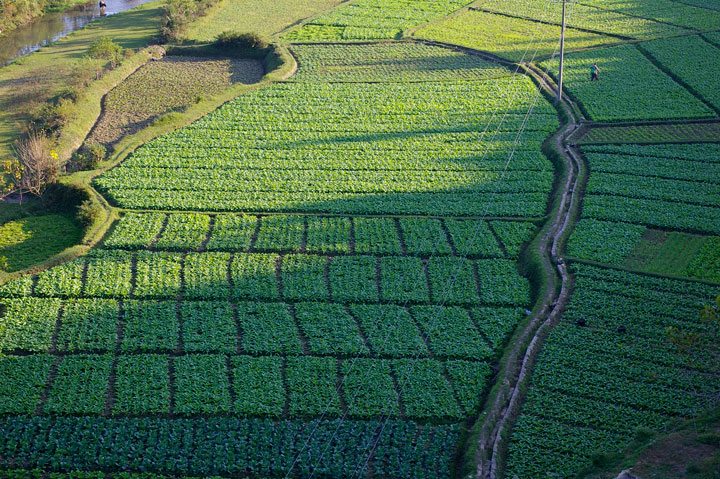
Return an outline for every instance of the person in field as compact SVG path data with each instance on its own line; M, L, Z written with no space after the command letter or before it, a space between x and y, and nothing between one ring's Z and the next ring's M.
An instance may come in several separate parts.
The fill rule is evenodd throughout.
M600 70L596 62L591 67L591 81L599 81L599 72Z

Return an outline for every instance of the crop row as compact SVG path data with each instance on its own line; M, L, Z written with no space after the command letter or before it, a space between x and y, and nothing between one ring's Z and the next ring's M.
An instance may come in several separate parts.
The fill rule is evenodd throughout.
M123 471L142 471L144 474L112 473L112 477L120 479L166 479L149 473L180 475L252 475L256 477L280 477L290 472L306 477L314 473L326 477L354 477L368 457L368 450L372 449L368 466L374 472L371 476L367 467L359 477L402 477L410 479L439 479L449 477L454 453L459 436L459 427L455 425L420 425L414 422L391 420L384 427L377 421L332 420L304 422L225 418L195 419L135 418L114 419L83 417L24 417L0 418L0 466L7 468L22 464L32 468L44 468L54 471L97 470L116 471L121 463ZM99 479L86 473L79 472L68 476L77 479ZM8 476L13 479L40 479L36 477ZM330 445L323 455L326 444Z
M331 71L333 81L379 81L402 82L476 80L496 78L511 75L511 71L474 55L469 55L445 48L415 43L384 43L386 44L308 45L299 44L291 46L301 68L289 81L307 81L326 78ZM402 62L398 62L397 58L402 58Z
M538 104L528 122L522 117L538 97L536 87L525 77L472 82L388 83L282 83L242 96L188 126L151 141L119 166L95 180L95 184L119 204L128 208L221 211L318 211L336 213L393 213L543 217L552 181L549 164L538 157L541 143L557 126L557 116L545 101ZM176 156L173 152L179 147L193 153ZM519 167L514 164L514 151L518 150ZM485 152L493 152L486 163ZM508 173L500 175L508 163ZM517 136L522 124L525 132ZM501 111L512 116L497 115Z
M698 162L705 163L705 167L712 167L712 163L720 163L720 144L716 143L700 143L696 144L682 144L634 145L630 144L616 145L591 145L583 146L583 152L627 155L647 158L648 160L653 158L671 160L675 161L679 160L687 162ZM682 163L683 167L678 169L681 173L690 163Z
M313 20L304 26L285 35L284 39L291 42L387 39L399 38L404 30L444 16L468 4L469 0L360 0L347 5L339 7Z
M493 258L518 258L522 246L532 238L535 228L532 223L494 221L415 218L402 218L398 220L391 218L290 216L284 215L258 217L245 215L209 215L191 214L128 213L118 222L114 231L104 242L105 247L130 250L150 248L175 251L198 250L216 251L301 252L331 254L374 254L434 256L439 255L454 255ZM114 255L109 252L94 254L95 262Z
M530 239L535 227L529 223L471 220L445 220L418 218L403 218L397 221L391 218L357 218L298 216L264 216L258 221L258 217L241 215L216 215L211 233L208 229L210 217L203 215L172 214L168 217L167 226L156 243L155 238L160 234L163 215L154 213L128 213L121 219L112 235L105 242L106 247L128 249L143 249L149 247L181 251L200 248L209 234L206 249L212 251L301 251L325 253L369 253L401 254L403 250L400 239L402 235L406 253L416 255L447 255L453 253L450 240L461 256L503 257L503 253L495 236L499 238L512 259L517 258L520 247ZM190 221L202 226L178 232L175 223L186 223ZM135 232L146 223L142 236ZM257 239L253 240L257 229ZM447 228L449 236L444 233Z
M702 353L693 358L692 367L688 367L689 358L667 341L666 328L672 325L691 331L700 327L699 314L703 303L709 303L716 292L712 287L700 284L652 277L583 265L573 265L578 281L563 321L551 333L541 353L533 375L527 401L512 436L507 463L508 474L520 477L537 477L541 474L553 473L559 477L576 477L580 470L592 464L591 454L619 452L632 441L636 428L661 429L674 418L689 416L705 405L708 399L720 386L712 371L712 353ZM587 321L585 327L575 324L580 319ZM564 441L556 441L560 434Z
M526 306L530 300L528 280L519 275L513 260L495 259L472 260L459 257L433 257L425 262L417 257L338 256L330 257L300 254L279 255L264 253L191 253L186 255L164 252L111 252L73 261L39 274L34 289L24 279L4 285L0 295L19 296L37 296L133 298L141 299L172 298L182 295L184 299L249 299L307 301L376 302L456 304L498 304ZM104 274L101 281L83 282L83 266L87 263L87 277L91 278L92 268L101 267Z
M0 351L49 352L71 353L120 351L125 353L156 352L214 352L231 353L239 351L254 355L269 354L369 355L376 354L386 357L410 357L416 354L455 358L489 359L495 355L521 316L519 308L465 308L460 307L371 305L303 302L290 305L283 303L253 303L144 301L122 301L99 299L84 299L61 301L56 299L24 298L1 301L5 312L0 321Z
M578 140L578 144L610 144L633 143L664 143L668 142L685 143L696 141L700 142L717 140L720 136L720 125L716 123L699 124L693 123L677 123L673 124L617 126L608 126L592 128Z
M119 355L114 369L112 355L66 355L59 361L48 355L8 356L0 357L0 370L4 373L0 396L0 414L33 414L36 410L48 414L101 414L107 407L114 415L173 414L177 416L230 413L243 416L288 417L338 416L347 408L350 417L367 418L381 416L385 413L409 418L455 420L476 412L491 369L487 363L466 360L406 359L391 360L370 358L349 359L341 362L331 357L228 356L224 355L196 354L173 357L157 354ZM42 393L49 383L47 399L42 402ZM110 391L111 370L113 387Z

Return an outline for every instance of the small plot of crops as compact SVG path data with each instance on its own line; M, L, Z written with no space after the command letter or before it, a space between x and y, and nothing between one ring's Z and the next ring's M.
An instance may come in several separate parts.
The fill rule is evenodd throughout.
M689 118L706 118L716 116L714 111L669 77L632 45L625 45L605 49L567 54L565 66L565 89L581 106L590 118L597 121L642 120ZM600 69L600 81L590 81L590 67L596 62ZM554 60L543 64L553 72L557 72L558 60Z
M489 52L503 58L515 61L528 61L553 55L559 49L560 27L558 26L470 9L464 13L428 25L415 32L414 36L425 39L445 42ZM571 49L585 48L620 41L614 38L568 28L566 32L566 48Z
M153 459L153 472L206 474L255 472L272 476L288 470L290 463L273 461L267 446L255 451L247 445L264 437L290 461L302 441L298 432L317 416L332 420L347 411L347 422L323 422L300 467L315 467L325 436L337 426L341 432L334 444L354 453L320 462L338 473L353 467L355 454L374 436L378 416L391 415L390 433L381 439L388 451L373 454L373 470L403 477L446 478L461 419L476 414L491 372L491 365L530 303L530 284L517 271L515 258L536 229L531 223L469 220L371 218L279 215L271 216L129 213L122 218L100 250L32 277L26 276L0 287L3 314L0 323L0 371L11 371L0 387L0 414L19 416L0 420L0 457L37 467L50 457L73 469L95 468L122 457L124 469L136 469L135 462ZM74 446L57 449L54 441L17 448L12 439L19 429L42 434L72 436L78 428L77 414L83 415L83 444L130 433L148 445L140 455L116 442L89 457ZM191 426L201 440L171 441L176 431ZM175 454L196 458L188 464L165 460ZM224 447L212 454L218 462L205 460L216 441ZM417 460L419 469L404 470L399 464ZM407 449L409 433L419 449ZM155 438L157 427L167 432ZM200 431L212 430L212 440ZM169 417L147 419L155 413ZM435 426L419 425L429 419Z
M449 14L469 4L469 0L359 0L337 8L311 21L299 29L286 34L283 38L290 42L317 41L365 40L376 39L394 39L402 36L403 31Z
M157 61L153 61L142 67L109 93L104 99L103 112L89 137L89 141L107 145L113 144L121 139L146 127L158 116L193 105L204 98L210 97L223 91L235 83L256 83L263 76L263 68L259 61L251 60L225 59L211 59L199 57L166 57Z
M680 27L620 12L597 8L596 3L582 3L568 5L567 25L571 27L576 27L604 33L639 39L645 39L669 36L688 32L688 30ZM562 21L562 2L548 2L544 0L480 0L472 5L484 10L558 24ZM684 7L674 3L676 10L685 11ZM644 2L650 10L655 2L650 3ZM640 3L638 0L631 3Z
M340 82L349 81L392 82L447 81L491 79L510 76L512 71L497 64L486 61L477 56L469 55L449 49L414 43L381 43L370 45L355 44L337 45L293 45L292 50L301 66L300 70L290 81L310 81L314 80Z
M720 233L720 225L717 220L720 215L720 177L719 146L714 144L702 145L653 145L643 146L627 145L585 146L583 151L590 167L590 174L583 205L583 218L630 223L656 227L714 234Z
M96 184L119 205L128 208L221 211L292 211L358 214L377 213L543 217L553 178L551 166L540 152L542 141L558 126L555 112L545 101L536 102L538 93L531 81L524 77L510 77L478 82L370 83L282 83L240 97L187 127L149 142L116 168L96 179ZM526 113L534 105L534 114L525 122ZM517 135L524 124L524 134Z
M675 231L662 231L635 224L587 219L582 219L576 227L568 245L568 254L573 257L585 259L647 272L720 282L720 277L717 273L720 269L720 239L716 236L704 236Z
M690 282L653 278L635 274L581 265L573 265L577 278L575 290L562 322L552 331L541 352L522 412L512 433L506 467L508 477L543 477L549 474L565 478L577 477L584 468L593 465L593 454L619 452L630 444L639 428L659 430L675 419L693 416L706 405L709 398L718 388L716 365L710 356L701 354L692 358L692 367L686 367L688 358L682 354L667 340L666 328L674 327L705 335L709 325L699 322L699 313L717 293L717 288ZM586 321L585 328L575 324L580 318ZM625 333L617 331L620 326L627 328Z
M687 36L682 38L663 39L640 44L640 48L646 51L672 74L690 87L701 98L714 107L716 111L720 111L720 66L717 61L720 56L720 49L704 40L699 36Z
M679 5L677 1L667 0L654 0L650 2L643 0L581 0L581 4L592 6L600 9L613 11L636 17L652 19L657 21L691 29L702 30L715 30L720 24L720 11L709 10L692 6L693 0L689 2L685 1L685 5ZM719 6L715 2L715 7Z
M720 142L720 122L716 123L685 123L658 125L628 126L615 126L593 127L577 141L581 144L659 143Z

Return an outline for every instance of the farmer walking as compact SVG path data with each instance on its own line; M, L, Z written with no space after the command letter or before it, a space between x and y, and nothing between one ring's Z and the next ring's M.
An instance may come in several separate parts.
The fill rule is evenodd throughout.
M596 62L591 67L591 81L599 81L599 72L600 70Z

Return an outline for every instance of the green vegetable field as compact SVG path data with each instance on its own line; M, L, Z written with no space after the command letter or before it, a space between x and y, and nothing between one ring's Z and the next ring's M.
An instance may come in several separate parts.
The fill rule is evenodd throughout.
M110 147L97 169L73 173L74 164L64 166L60 181L85 194L76 218L64 211L38 223L0 211L0 470L0 479L548 479L601 479L627 469L640 440L662 438L684 421L717 408L720 391L720 74L720 9L709 0L581 0L568 4L562 97L558 102L560 3L531 0L313 0L269 2L222 0L187 22L178 51L196 54L152 61L106 90L99 118L87 137ZM267 58L243 59L235 47L224 52L206 42L237 25L267 36ZM686 453L688 466L715 458L706 449Z

